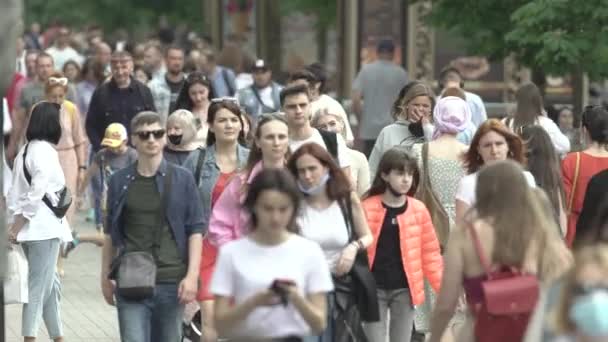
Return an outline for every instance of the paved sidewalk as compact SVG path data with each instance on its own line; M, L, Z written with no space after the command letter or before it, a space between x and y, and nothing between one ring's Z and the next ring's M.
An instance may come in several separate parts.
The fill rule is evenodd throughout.
M100 271L101 248L89 243L79 245L64 262L65 276L62 280L62 290L63 296L61 302L62 308L61 312L65 337L66 342L105 341L120 341L115 308L106 304L101 294L99 277ZM6 341L11 342L22 341L21 332L21 305L10 305L6 307ZM81 213L77 218L79 234L96 233L92 224L84 222L84 217ZM43 323L38 336L41 341L50 340Z

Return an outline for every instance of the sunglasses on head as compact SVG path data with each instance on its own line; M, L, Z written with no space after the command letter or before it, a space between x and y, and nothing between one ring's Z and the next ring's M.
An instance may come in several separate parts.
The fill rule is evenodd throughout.
M148 140L151 135L157 140L161 138L165 135L165 130L163 129L158 129L160 130L145 131L141 131L134 133L142 140Z
M239 105L239 102L237 98L235 97L218 97L220 98L215 98L211 100L211 103L217 103L228 102L233 103L237 105Z
M197 73L191 73L193 74L189 74L186 79L187 82L197 81L208 81L208 78L204 75Z

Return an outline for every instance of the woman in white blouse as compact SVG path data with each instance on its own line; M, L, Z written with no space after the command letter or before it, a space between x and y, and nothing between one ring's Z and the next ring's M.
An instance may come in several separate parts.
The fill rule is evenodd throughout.
M12 186L7 199L8 217L13 220L9 230L9 240L14 243L21 243L29 266L28 284L29 302L23 306L22 317L22 331L25 341L34 341L38 332L40 323L43 317L49 336L55 341L63 341L63 335L60 312L60 281L55 266L61 242L71 240L70 230L66 219L57 217L43 201L45 195L54 206L57 199L56 193L66 187L65 178L59 161L58 154L53 145L61 138L60 105L49 102L40 102L33 107L26 133L28 143L22 147L14 163ZM31 182L26 179L24 166L31 177Z
M468 175L462 178L458 186L455 205L456 215L456 224L460 223L462 219L469 210L475 203L475 194L477 183L478 171L485 165L498 161L503 161L509 159L513 160L525 167L526 157L525 146L521 138L517 135L511 132L503 123L496 119L489 119L480 125L472 141L468 151L464 154L463 159ZM527 171L524 171L524 175L528 183L532 187L536 187L533 175Z
M515 112L512 116L502 120L513 132L520 134L523 127L533 125L538 125L547 131L556 150L559 155L564 155L569 152L571 147L569 138L563 133L554 121L547 117L546 112L544 108L542 96L537 86L531 82L520 87L515 94L517 105Z

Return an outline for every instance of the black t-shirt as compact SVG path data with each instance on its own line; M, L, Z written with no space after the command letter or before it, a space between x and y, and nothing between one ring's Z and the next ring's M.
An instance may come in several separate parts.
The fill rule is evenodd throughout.
M184 79L182 77L182 80L178 82L174 82L170 81L165 75L165 78L166 82L169 87L171 93L170 100L170 104L169 108L171 113L173 111L180 91L184 83Z
M376 251L372 272L375 278L378 288L386 290L408 288L407 278L404 270L400 245L400 234L397 216L403 214L407 208L407 201L402 207L390 207L383 203L386 212L381 229Z

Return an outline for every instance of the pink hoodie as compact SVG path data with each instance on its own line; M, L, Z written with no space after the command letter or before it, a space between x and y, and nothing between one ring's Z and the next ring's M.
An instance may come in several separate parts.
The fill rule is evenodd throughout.
M232 179L218 199L213 208L209 223L208 236L209 241L214 245L219 247L226 243L237 239L244 235L249 229L250 214L243 208L246 194L243 190L246 174L242 173ZM245 182L250 185L253 180L262 170L262 162L258 162L251 171L249 176Z

